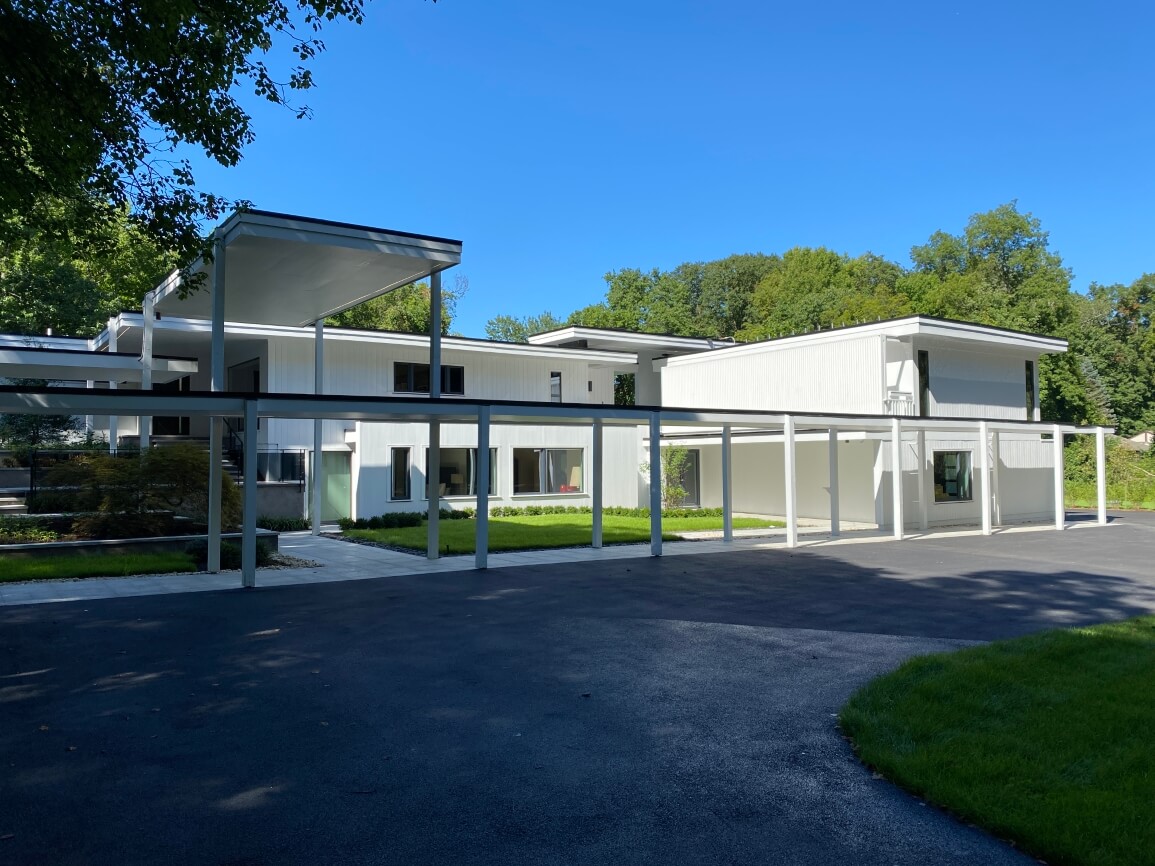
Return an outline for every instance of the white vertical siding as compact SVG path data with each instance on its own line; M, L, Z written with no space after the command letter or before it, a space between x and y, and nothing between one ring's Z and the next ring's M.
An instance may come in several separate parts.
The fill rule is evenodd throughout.
M935 416L1016 420L1027 420L1026 404L1025 361L1038 359L1021 353L998 352L985 347L983 351L967 351L930 345L917 346L928 351L931 400L931 414Z

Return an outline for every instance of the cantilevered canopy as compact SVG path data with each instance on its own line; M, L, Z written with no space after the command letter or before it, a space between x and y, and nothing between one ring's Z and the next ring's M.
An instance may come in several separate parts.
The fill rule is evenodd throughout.
M31 347L0 346L0 377L8 379L39 379L55 381L141 382L144 369L138 355L128 353L102 353ZM166 383L198 371L196 359L167 356L153 356L152 361L152 382Z
M225 293L224 321L289 326L305 326L387 292L422 279L460 263L462 247L461 241L276 213L251 210L235 214L218 229L218 256L223 248ZM175 272L156 291L155 311L162 315L208 319L212 318L211 293L217 268L199 261L192 269L205 277L199 290L181 299L181 276Z

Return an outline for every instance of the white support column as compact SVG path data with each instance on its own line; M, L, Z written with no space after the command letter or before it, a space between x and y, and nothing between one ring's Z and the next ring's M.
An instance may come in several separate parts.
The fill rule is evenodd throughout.
M662 556L662 532L661 449L661 421L659 413L655 412L650 415L649 429L650 473L649 471L651 522L651 556Z
M732 445L732 431L730 425L724 425L722 431L722 497L723 519L723 542L733 542L733 534Z
M430 327L429 360L430 382L430 397L437 400L442 394L441 358L442 295L441 282L441 273L437 271L430 274Z
M431 560L439 559L440 459L440 422L432 420L429 424L429 444L427 452L426 484L427 490L427 558Z
M992 520L989 449L989 435L987 421L980 421L979 426L977 447L978 465L975 477L978 483L978 489L976 493L980 499L981 521L982 535L990 535L992 531Z
M255 433L257 422L257 400L251 399L245 401L244 416L245 435L243 447L244 460L243 471L242 551L242 587L251 588L256 586L256 565L257 551L256 542L257 498L257 438L249 432Z
M481 406L478 415L477 452L475 487L476 510L475 527L475 568L483 570L487 568L489 520L490 437L490 421L491 411L489 406Z
M795 419L789 415L784 418L783 430L784 440L784 482L787 548L796 548L798 541L797 516L797 486L795 432Z
M213 282L210 299L211 309L211 341L210 356L211 388L213 392L223 391L225 386L224 320L225 302L225 245L223 236L218 232L215 240L213 270ZM207 571L217 574L220 570L221 503L223 476L223 418L213 416L210 420L210 447L207 564Z
M311 498L311 527L312 535L317 536L320 532L324 482L323 459L323 419L314 418L313 440ZM314 394L321 395L324 391L324 320L319 318L314 325L315 334L314 339ZM251 433L246 429L245 436L247 441Z
M1059 426L1053 426L1054 501L1054 508L1055 530L1060 531L1065 529L1064 465L1063 444L1063 435Z
M919 493L919 529L923 532L927 531L929 519L929 494L926 475L927 462L926 433L925 429L919 429L916 435L917 463L917 481Z
M118 415L109 415L108 436L110 453L115 454L117 450L118 430ZM117 352L118 339L116 318L109 318L107 327L108 336L108 350L111 354ZM113 371L109 384L109 389L115 392L118 388L118 382Z
M840 537L840 502L839 477L838 430L831 427L828 431L828 477L830 528L831 537Z
M1101 525L1106 525L1108 521L1107 516L1106 438L1106 429L1098 426L1095 433L1096 441L1096 479L1097 501L1097 522Z
M94 434L94 416L88 413L85 417L85 426L86 438L91 440ZM95 390L95 381L90 379L86 381L86 389L91 390Z
M592 428L592 500L591 504L592 522L591 544L594 549L603 547L603 540L604 472L604 422L600 419L595 419Z
M892 493L893 537L897 540L902 540L904 536L904 514L902 464L902 425L899 417L893 417L892 421L891 452L892 476Z
M155 317L155 300L154 293L150 291L144 297L142 305L143 321L142 345L140 358L141 368L141 391L151 391L153 387L153 348ZM147 451L151 445L151 430L152 418L148 416L138 416L139 449L142 453Z
M1001 494L1000 490L1001 472L1000 468L1001 460L1000 454L1001 444L1000 434L998 429L990 432L991 474L990 472L991 486L992 525L999 528L1002 524L1001 513Z

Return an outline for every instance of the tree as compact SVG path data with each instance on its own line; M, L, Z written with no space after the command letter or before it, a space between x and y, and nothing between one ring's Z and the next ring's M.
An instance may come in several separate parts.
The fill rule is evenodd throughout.
M176 252L183 263L208 250L199 232L201 220L217 220L235 205L218 196L197 190L189 162L178 155L181 147L195 146L223 166L234 166L254 136L251 118L232 94L238 85L250 85L258 96L308 117L308 106L292 104L291 94L314 86L308 64L325 46L317 34L325 23L340 19L361 23L363 0L63 0L0 0L0 227L14 214L32 215L45 197L72 202L70 227L79 234L85 226L101 224L126 204L156 246ZM287 43L293 60L285 78L273 72L265 61L272 50Z
M489 320L484 327L488 339L504 342L526 343L531 335L545 332L563 327L566 323L556 317L548 310L538 315L519 318L506 315L499 315Z
M422 282L394 290L326 319L326 324L346 328L428 334L430 324L430 287L428 283ZM443 287L441 331L442 335L449 335L456 310L456 305L468 290L468 278L460 274L455 277L453 288Z

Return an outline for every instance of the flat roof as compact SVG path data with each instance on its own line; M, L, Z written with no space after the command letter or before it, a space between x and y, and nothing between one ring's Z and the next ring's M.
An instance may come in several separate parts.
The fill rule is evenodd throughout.
M224 316L226 321L302 327L461 263L462 242L452 239L259 210L236 212L215 231L223 244L225 297ZM155 310L163 315L203 319L212 319L212 291L218 268L199 259L189 270L204 277L200 289L181 298L187 287L180 272L173 272L155 291Z
M676 354L706 351L717 348L736 345L732 339L727 340L636 332L620 329L593 328L582 326L567 326L528 336L528 342L532 345L547 345L636 352L642 350Z

